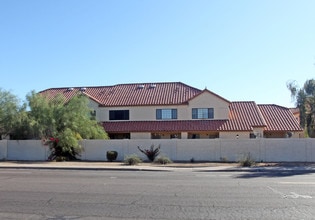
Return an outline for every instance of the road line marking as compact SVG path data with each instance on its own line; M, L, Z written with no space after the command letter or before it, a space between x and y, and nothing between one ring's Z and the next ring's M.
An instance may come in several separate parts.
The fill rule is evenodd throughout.
M291 198L295 199L300 198L308 199L312 199L312 196L306 195L300 195L294 192L289 192L292 193L287 195L269 186L266 187L268 188L276 194L280 195L283 198Z
M278 190L271 188L273 187L267 186L267 188L268 188L273 192L276 194L277 194L284 198L286 195L283 193L279 191L276 191Z
M300 195L294 192L291 192L291 195L286 195L286 197L295 198L301 198L308 199L312 199L312 197L308 195Z
M279 184L286 184L299 185L299 184L302 185L315 185L315 182L279 182Z

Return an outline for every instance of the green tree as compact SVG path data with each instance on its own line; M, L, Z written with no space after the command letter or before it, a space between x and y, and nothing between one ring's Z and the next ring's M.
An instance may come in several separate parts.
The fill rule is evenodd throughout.
M26 110L22 110L24 111L20 111L19 114L16 119L14 127L10 135L10 139L17 140L32 139L36 139L37 136L33 133L32 126L28 113Z
M60 95L58 95L52 99L48 99L48 98L34 92L33 90L27 97L28 105L30 109L29 114L28 113L31 126L32 132L36 138L42 138L56 136L59 130L57 128L58 121L61 116L63 109L65 105L65 99Z
M305 82L303 87L299 88L296 82L294 81L287 84L288 89L291 91L291 95L292 97L296 102L296 106L299 108L300 112L300 122L302 127L305 128L307 134L306 135L310 137L315 137L315 81L314 79L310 79Z
M26 106L21 104L20 100L14 95L11 92L3 90L0 87L0 138L1 140L1 136L6 136L14 133L17 128L22 123L25 118L26 114Z
M88 106L88 99L86 96L79 94L70 99L68 102L60 95L58 95L52 99L33 92L27 96L28 103L30 108L29 117L33 135L34 134L39 138L46 140L50 147L51 153L48 159L55 160L75 160L82 150L81 146L79 145L79 141L83 139L108 139L107 133L104 131L103 127L98 124L96 120L91 117L91 110Z

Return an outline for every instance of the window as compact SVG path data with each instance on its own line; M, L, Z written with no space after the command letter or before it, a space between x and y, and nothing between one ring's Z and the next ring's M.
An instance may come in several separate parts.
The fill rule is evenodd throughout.
M96 119L96 110L91 110L90 113L90 117L93 121L94 120Z
M91 116L96 116L96 110L91 110L90 112Z
M157 109L156 112L156 119L177 119L177 109Z
M200 139L200 134L192 134L192 137L190 138L195 139Z
M112 139L130 139L130 133L112 133L114 134L109 134L109 138Z
M129 110L110 110L109 113L109 120L129 120Z
M212 108L193 108L192 111L192 119L213 119L214 117L214 109Z
M161 139L161 136L163 135L156 133L151 133L151 139Z
M174 134L170 134L170 138L173 139L180 139L181 138L181 134L180 133L176 133Z
M251 139L255 139L256 137L257 136L253 133L250 133L250 137Z

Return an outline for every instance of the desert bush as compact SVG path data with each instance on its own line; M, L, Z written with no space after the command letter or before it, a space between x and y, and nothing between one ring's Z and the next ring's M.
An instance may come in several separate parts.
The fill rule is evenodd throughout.
M69 134L70 130L66 129L62 134L60 134L59 138L53 137L48 138L48 140L43 140L44 145L48 145L49 147L50 153L48 157L48 160L55 161L68 161L79 160L75 157L79 156L82 151L82 147L78 144L78 141L74 137Z
M134 154L131 155L127 156L126 156L124 160L124 164L129 165L137 165L137 164L142 162L141 158L138 156Z
M154 162L160 164L167 164L172 163L172 159L171 161L167 156L162 156L157 158L156 158Z
M138 149L144 154L145 154L150 161L153 162L155 159L160 153L160 145L157 147L155 149L153 143L149 149L141 149L138 145Z
M228 163L229 161L227 157L220 157L220 161L224 163Z
M108 161L112 162L113 161L117 159L118 153L117 151L107 151L106 156Z
M250 153L247 153L239 162L240 166L243 167L250 167L254 165L255 165L255 160L251 157Z

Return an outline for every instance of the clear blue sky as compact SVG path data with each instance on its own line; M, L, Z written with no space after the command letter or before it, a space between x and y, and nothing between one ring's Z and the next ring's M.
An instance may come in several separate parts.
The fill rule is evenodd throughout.
M48 88L63 87L112 85L124 83L153 82L168 82L179 81L200 89L208 89L231 101L254 101L259 104L276 104L288 107L295 106L286 87L287 80L296 80L301 87L307 79L315 78L315 0L309 0L147 0L0 0L0 88L10 91L24 100L27 93L33 90L37 92Z

